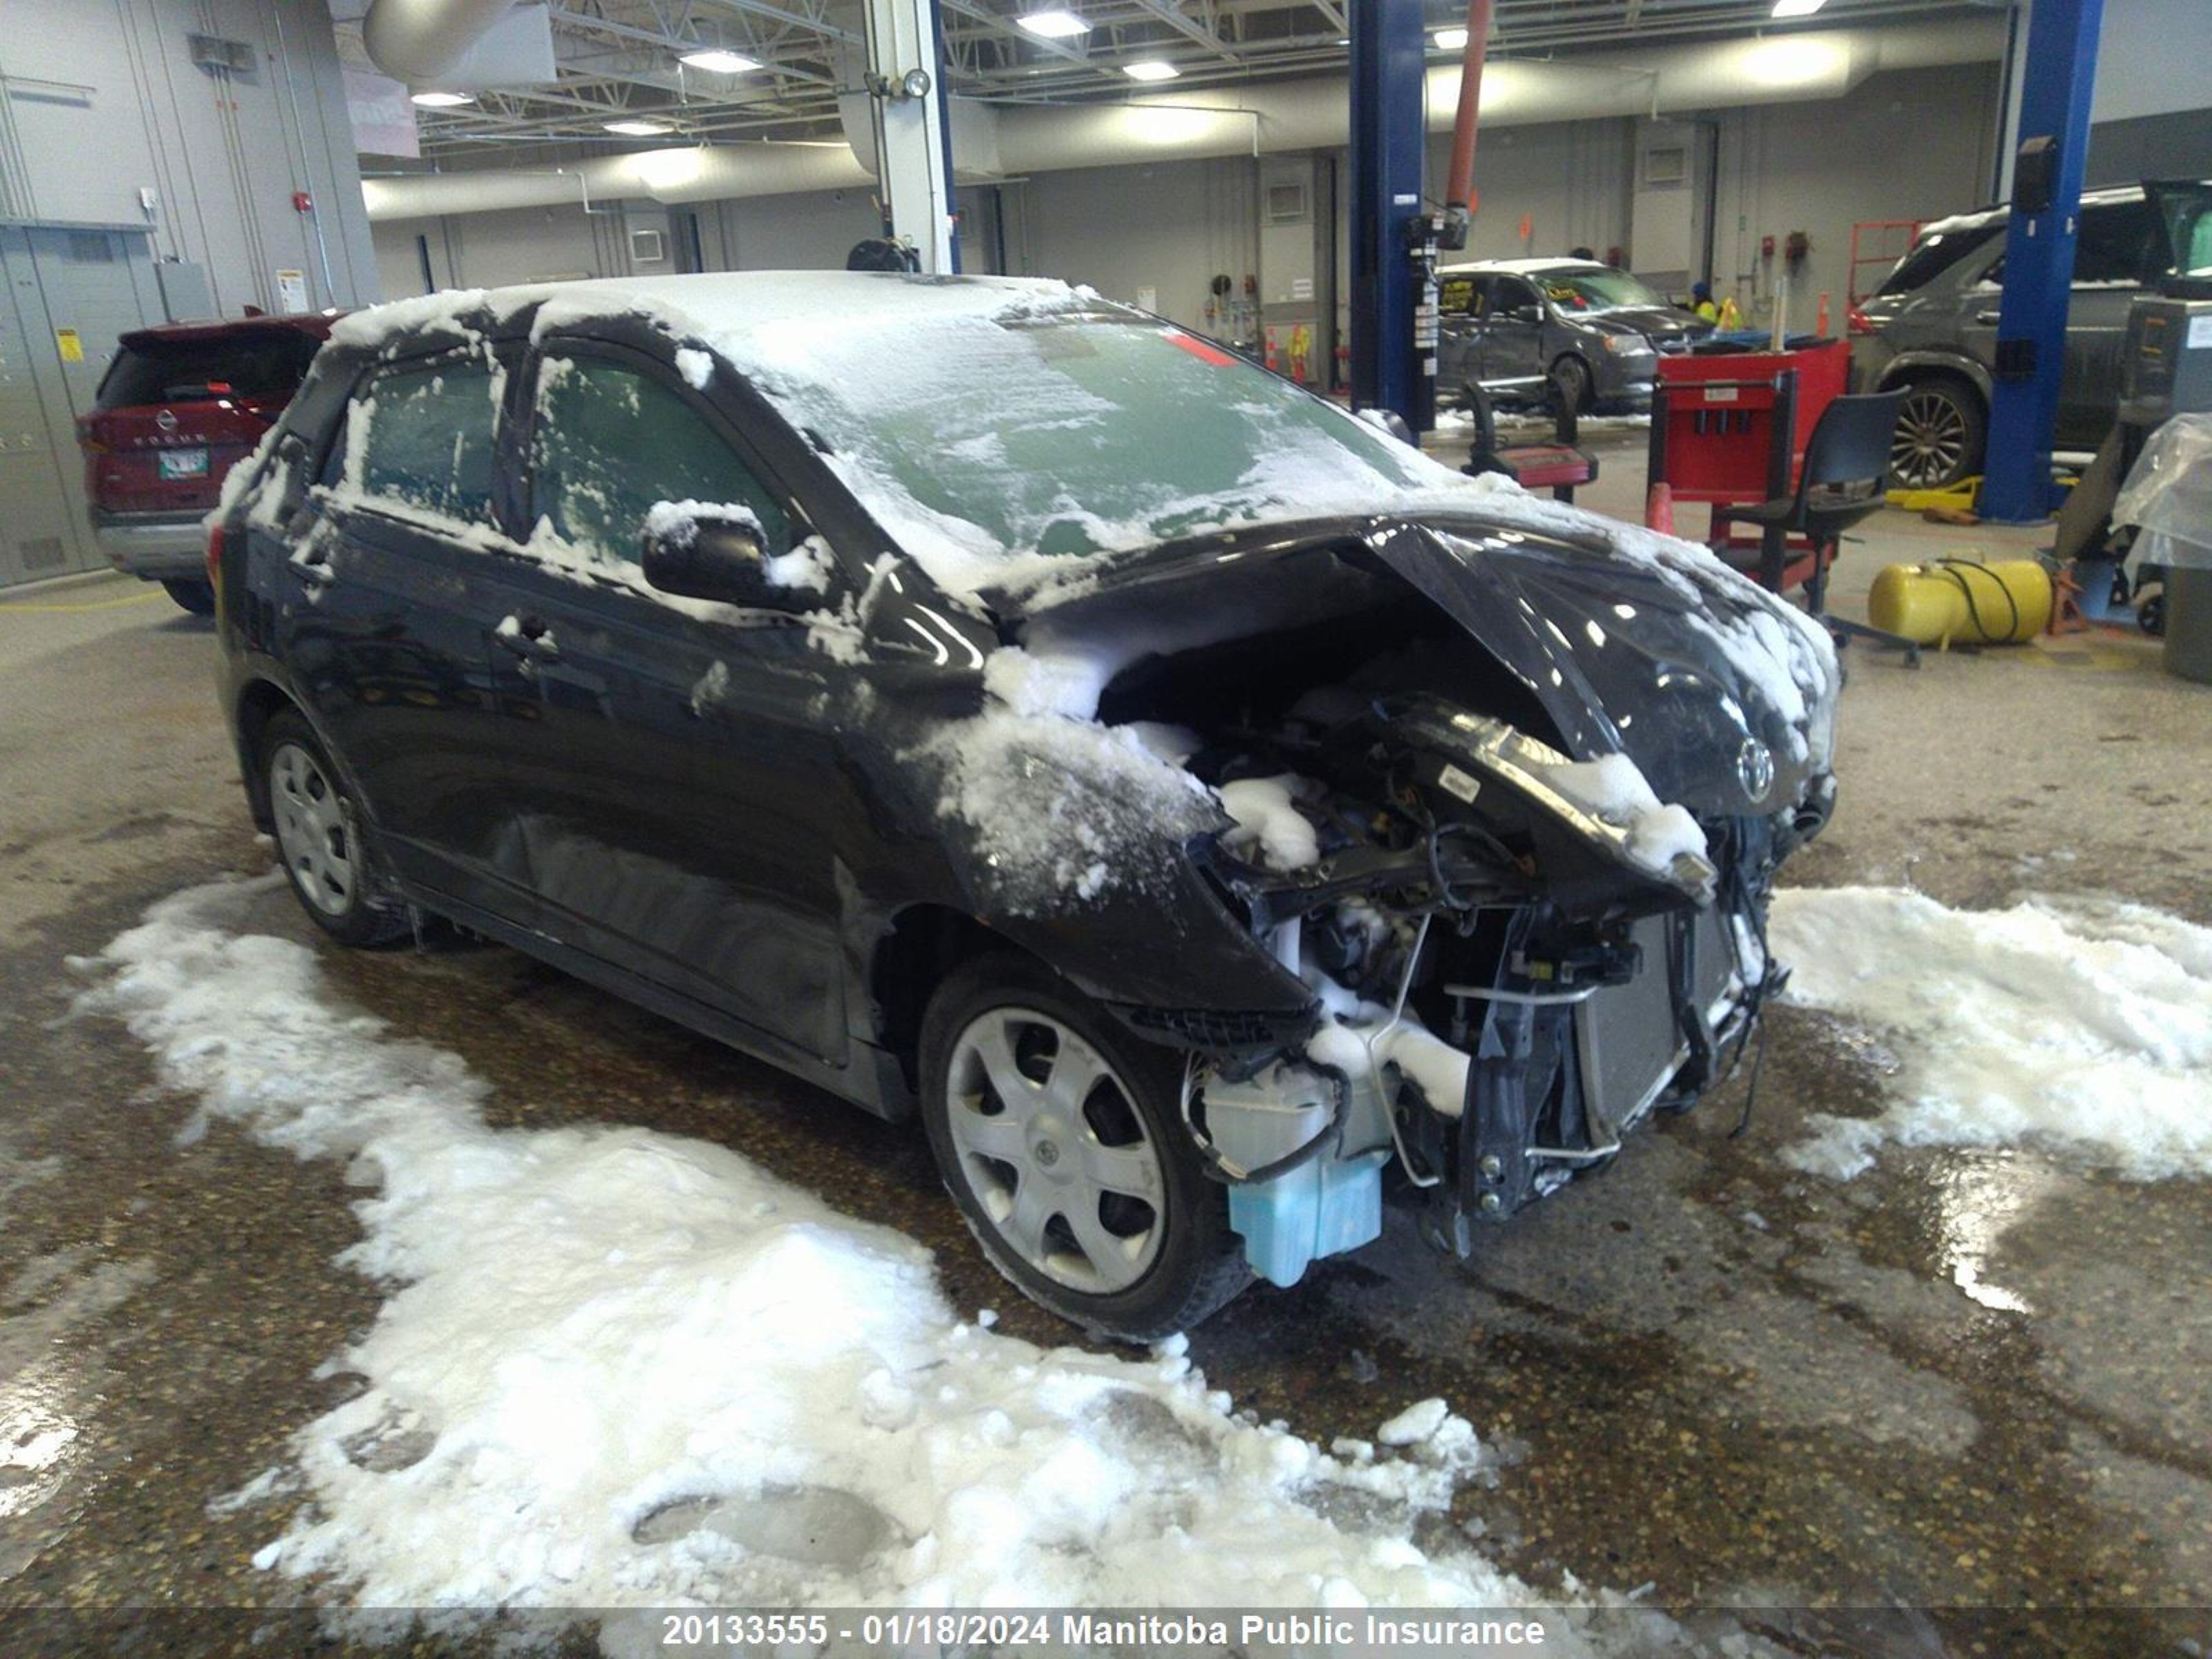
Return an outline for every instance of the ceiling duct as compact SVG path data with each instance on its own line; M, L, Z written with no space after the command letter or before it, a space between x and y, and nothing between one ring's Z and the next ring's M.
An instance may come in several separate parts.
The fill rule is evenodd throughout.
M1826 30L1535 60L1492 58L1482 82L1480 118L1485 129L1598 118L1686 114L1733 106L1843 97L1875 71L1995 61L2006 38L2002 19L1974 19L1912 27ZM1348 93L1341 76L1145 95L1140 102L999 106L951 99L957 175L963 181L1119 164L1339 148L1348 141ZM558 174L487 169L366 181L369 218L388 220L532 206L630 196L674 204L871 185L874 176L846 143L750 143L653 150L600 158ZM1455 114L1460 66L1445 63L1429 71L1429 128L1448 132Z
M473 46L506 18L514 0L374 0L362 23L363 46L373 62L386 73L414 86L436 83L462 62Z

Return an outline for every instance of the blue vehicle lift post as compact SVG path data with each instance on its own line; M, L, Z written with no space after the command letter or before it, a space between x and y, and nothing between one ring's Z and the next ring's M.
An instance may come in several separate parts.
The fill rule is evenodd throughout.
M1420 0L1350 0L1351 343L1352 405L1395 411L1418 434L1434 426L1436 355L1434 225L1424 202L1426 40Z
M1978 511L1985 520L2014 523L2040 522L2057 503L2050 465L2066 343L2066 329L2103 0L2034 0L2025 55L2011 215L2007 233L1992 400Z

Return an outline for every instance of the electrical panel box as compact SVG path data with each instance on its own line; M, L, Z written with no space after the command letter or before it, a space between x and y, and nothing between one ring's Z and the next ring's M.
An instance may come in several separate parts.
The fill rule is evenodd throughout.
M176 321L214 318L216 311L205 266L193 261L164 260L155 263L154 272L167 320Z

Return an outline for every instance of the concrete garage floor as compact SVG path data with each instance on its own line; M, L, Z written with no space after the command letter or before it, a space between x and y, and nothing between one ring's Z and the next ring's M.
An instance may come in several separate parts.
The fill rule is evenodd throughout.
M1881 1651L2179 1652L2168 1610L2212 1605L2212 1325L2204 1300L2212 1186L2186 1180L2133 1185L2028 1153L1883 1151L1874 1170L1847 1184L1794 1174L1775 1158L1809 1111L1870 1115L1883 1086L1879 1050L1815 1013L1776 1014L1759 1116L1736 1140L1737 1088L1640 1136L1614 1167L1516 1219L1465 1270L1428 1254L1398 1215L1376 1248L1318 1267L1293 1291L1254 1291L1193 1339L1212 1384L1313 1439L1364 1435L1412 1400L1441 1394L1502 1451L1495 1480L1462 1492L1455 1512L1495 1561L1541 1587L1644 1588L1651 1603L2112 1609L2056 1643L1992 1632L1969 1613L1914 1620ZM100 578L0 599L0 1606L288 1605L299 1586L250 1565L284 1508L209 1509L281 1457L285 1437L359 1384L315 1370L374 1315L378 1292L332 1260L358 1234L341 1167L292 1160L221 1124L179 1145L191 1103L153 1093L146 1054L112 1020L62 1018L76 986L65 959L97 950L161 896L219 872L264 871L210 692L212 632L151 590ZM1988 908L2035 891L2114 893L2212 923L2212 690L2162 676L2149 643L2112 634L1928 661L1920 672L1854 647L1842 729L1843 802L1831 833L1789 872L1805 884L1911 882L1948 903ZM632 1123L727 1144L778 1174L933 1245L955 1305L999 1309L1005 1330L1048 1343L1066 1334L983 1267L937 1184L919 1134L886 1126L502 949L349 953L317 946L334 991L405 1034L458 1052L492 1087L495 1124ZM2033 532L1942 530L1887 513L1845 554L1839 611L1890 558L2030 547ZM1586 501L1632 513L1641 500L1640 437L1607 441L1607 477ZM256 926L302 941L315 933L283 894L258 904Z

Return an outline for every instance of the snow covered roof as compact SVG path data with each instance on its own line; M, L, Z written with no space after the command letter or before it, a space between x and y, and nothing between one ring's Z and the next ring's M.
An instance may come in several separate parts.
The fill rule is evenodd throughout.
M1978 228L2009 217L2009 204L1998 204L1923 222L1915 241L1936 234ZM2139 184L2083 190L2080 200L2083 206L2102 205L2142 200L2144 192Z
M708 340L743 362L745 343L799 326L836 328L899 326L927 320L994 316L1013 307L1072 302L1090 293L1055 280L988 276L924 280L896 273L807 270L704 273L535 283L488 289L455 289L390 303L349 315L332 332L342 344L373 349L396 336L460 324L475 315L511 316L539 307L538 331L611 314L636 313L662 320L675 332Z
M1516 259L1490 259L1468 262L1438 267L1442 274L1501 273L1522 275L1584 270L1601 270L1613 269L1602 262L1562 258L1526 258Z

